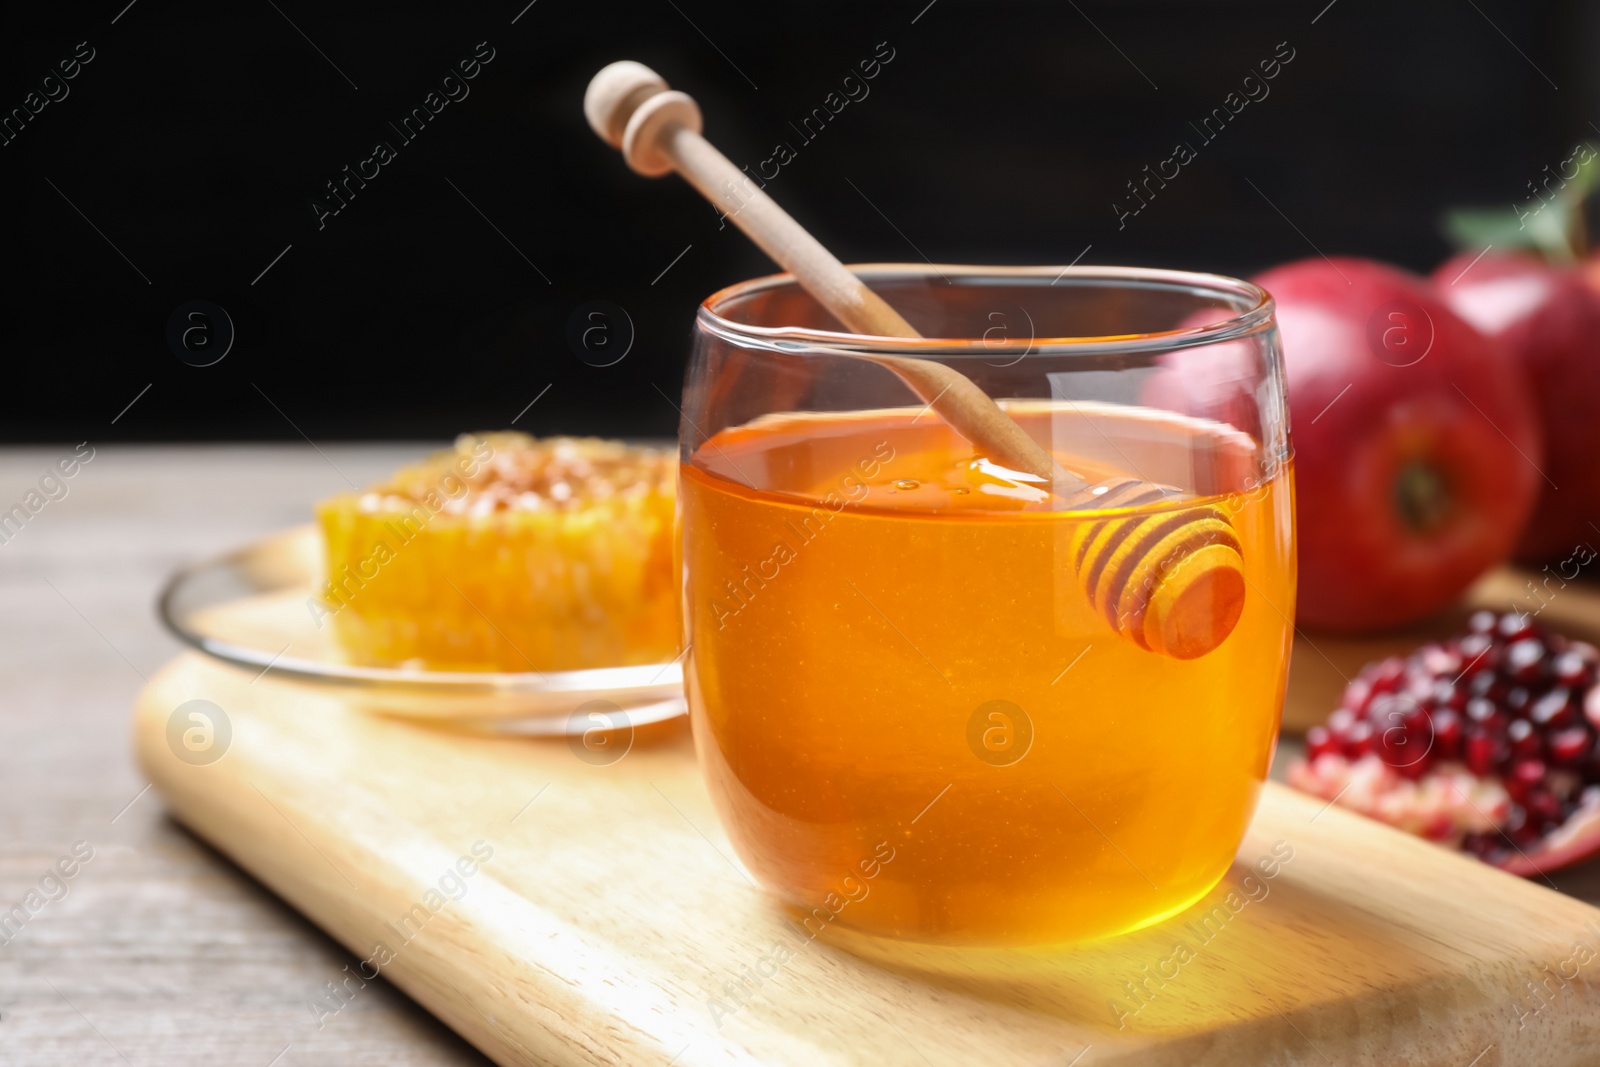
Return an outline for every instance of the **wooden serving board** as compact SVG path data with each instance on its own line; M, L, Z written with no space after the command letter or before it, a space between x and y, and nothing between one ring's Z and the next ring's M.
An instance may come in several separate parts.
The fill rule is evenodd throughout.
M849 939L832 927L812 941L738 868L702 785L682 722L640 732L623 758L604 766L579 758L567 742L461 735L350 710L332 692L233 670L188 653L165 667L140 696L133 733L139 762L174 814L501 1064L791 1064L1286 1065L1581 1065L1600 1056L1600 909L1271 785L1226 880L1193 909L1133 935L1085 946L1033 951L962 951ZM222 758L203 766L179 759L172 727L175 709L195 699L223 708L231 734ZM1549 983L1541 1001L1527 984Z
M1345 685L1365 664L1390 655L1405 655L1426 641L1462 634L1469 614L1484 607L1501 613L1514 610L1530 613L1541 623L1566 635L1600 645L1600 582L1585 578L1563 583L1555 566L1546 574L1509 567L1495 570L1476 583L1457 606L1422 624L1382 635L1353 638L1297 629L1292 658L1290 678L1283 714L1283 729L1297 733L1324 721L1339 704Z

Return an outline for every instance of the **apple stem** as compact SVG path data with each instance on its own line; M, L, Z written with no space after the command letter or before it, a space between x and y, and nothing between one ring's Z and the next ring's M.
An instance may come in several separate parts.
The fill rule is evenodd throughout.
M1409 461L1400 468L1394 483L1394 500L1397 510L1408 527L1419 532L1428 532L1442 524L1452 510L1452 500L1448 482L1435 466L1419 461Z

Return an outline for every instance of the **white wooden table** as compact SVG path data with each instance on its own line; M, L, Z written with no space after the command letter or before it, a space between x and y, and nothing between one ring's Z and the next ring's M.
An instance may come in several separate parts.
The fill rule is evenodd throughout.
M487 1060L382 981L371 983L320 1030L307 1001L355 959L166 816L127 755L128 713L141 681L178 648L154 620L153 598L172 567L306 520L312 502L353 482L363 485L424 450L422 446L323 446L323 454L305 446L104 448L68 482L68 496L48 503L0 549L0 913L21 902L80 840L95 854L60 890L44 884L39 908L0 950L0 1065L61 1065L385 1065L486 1064ZM10 510L71 447L0 450L0 512ZM1600 902L1600 863L1556 878L1563 890ZM1278 764L1295 746L1286 741Z

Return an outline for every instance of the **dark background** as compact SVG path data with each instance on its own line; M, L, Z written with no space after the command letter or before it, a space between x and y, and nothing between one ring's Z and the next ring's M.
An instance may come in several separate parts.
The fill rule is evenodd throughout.
M658 390L677 394L696 302L725 283L770 271L763 257L678 179L643 180L585 127L579 106L588 76L612 58L640 58L702 102L708 136L737 162L754 165L785 139L799 150L768 190L844 259L1059 264L1081 260L1246 273L1316 252L1372 255L1426 271L1448 253L1438 218L1453 203L1511 207L1582 138L1600 139L1597 5L1471 0L1235 2L1108 0L915 0L767 5L706 0L525 0L447 5L317 5L298 0L211 4L110 0L10 17L0 44L0 110L8 112L83 40L96 56L0 153L5 363L0 438L7 441L422 438L515 425L539 433L672 434L678 417ZM624 361L603 369L580 361L567 339L568 318L593 299L624 307L638 334ZM194 298L225 307L237 337L221 363L191 367L167 344L168 316ZM483 40L496 56L410 145L383 125L407 112ZM1190 129L1282 43L1296 57L1213 143L1202 145ZM895 57L811 143L791 129L883 42ZM309 203L383 137L398 157L320 229ZM1183 138L1201 155L1122 229L1112 205Z

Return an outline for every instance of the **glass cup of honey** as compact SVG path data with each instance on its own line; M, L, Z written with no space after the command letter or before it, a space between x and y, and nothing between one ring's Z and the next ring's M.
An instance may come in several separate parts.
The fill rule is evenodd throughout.
M713 294L699 309L679 442L687 690L698 753L722 820L743 864L815 934L833 925L887 937L952 944L1013 945L1077 942L1132 931L1180 911L1203 896L1226 872L1251 818L1276 745L1296 596L1291 461L1281 353L1270 297L1250 283L1213 275L1138 269L866 265L855 271L924 335L915 339L850 335L787 274L755 279ZM882 360L887 357L940 361L968 376L1057 461L1075 490L1003 466L956 432Z

